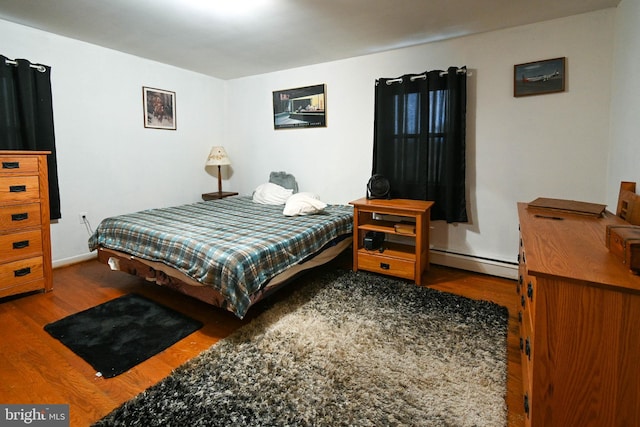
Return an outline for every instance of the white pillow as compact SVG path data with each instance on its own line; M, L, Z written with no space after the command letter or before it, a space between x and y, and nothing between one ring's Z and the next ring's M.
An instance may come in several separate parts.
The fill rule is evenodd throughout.
M258 186L253 194L253 201L261 204L278 205L284 204L293 193L293 189L286 189L283 187L273 183L266 183Z
M318 196L312 193L307 192L295 193L287 199L283 212L285 216L307 215L317 213L322 211L326 208L327 204L319 200Z

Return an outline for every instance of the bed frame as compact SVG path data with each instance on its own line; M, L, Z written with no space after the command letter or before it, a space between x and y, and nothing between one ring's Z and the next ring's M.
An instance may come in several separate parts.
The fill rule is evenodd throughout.
M203 285L187 276L181 272L159 262L145 260L116 250L100 247L98 251L98 260L107 265L114 271L120 271L143 278L147 281L157 285L169 288L217 307L227 309L225 298L214 288ZM275 291L288 284L305 271L321 266L329 262L351 246L353 236L347 236L337 243L322 250L314 256L306 261L291 267L287 270L274 277L258 291L250 296L251 306L270 295Z

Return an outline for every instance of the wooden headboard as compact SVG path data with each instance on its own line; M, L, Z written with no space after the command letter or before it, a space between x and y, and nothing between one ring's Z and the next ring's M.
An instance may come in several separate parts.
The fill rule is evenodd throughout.
M636 192L636 183L623 181L620 186L620 190L616 212L616 215L633 225L640 225L640 196Z

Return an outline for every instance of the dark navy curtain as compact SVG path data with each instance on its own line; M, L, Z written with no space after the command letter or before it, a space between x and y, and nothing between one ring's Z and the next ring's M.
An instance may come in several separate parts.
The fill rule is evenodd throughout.
M35 65L26 60L18 59L14 61L0 55L0 150L17 150L50 151L51 155L47 155L49 179L50 215L52 219L60 219L61 215L53 118L51 85L50 80L51 71L50 67L42 65Z
M466 96L466 68L450 67L447 71L436 70L418 74L411 74L396 78L381 78L376 80L373 164L372 174L381 174L390 181L391 197L435 201L431 211L431 219L451 222L467 222L466 197L466 160L465 156Z

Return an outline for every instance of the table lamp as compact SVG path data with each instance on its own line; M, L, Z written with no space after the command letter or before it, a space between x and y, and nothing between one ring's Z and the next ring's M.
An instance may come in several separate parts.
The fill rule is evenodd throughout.
M223 165L231 165L230 160L223 146L214 146L211 150L208 157L206 162L206 166L218 166L218 193L222 193L221 167Z

